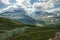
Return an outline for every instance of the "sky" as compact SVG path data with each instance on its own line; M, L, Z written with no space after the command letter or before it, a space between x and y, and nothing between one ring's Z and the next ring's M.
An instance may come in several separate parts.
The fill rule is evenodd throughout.
M60 0L0 0L0 13L4 12L8 10L10 10L10 8L14 9L19 8L24 8L22 9L26 10L27 13L30 14L35 11L40 11L40 10L45 11L49 12L47 11L51 12L60 10Z

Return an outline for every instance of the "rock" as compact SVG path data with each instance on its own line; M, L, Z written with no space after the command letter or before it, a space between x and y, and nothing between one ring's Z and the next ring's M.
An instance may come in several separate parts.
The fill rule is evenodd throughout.
M60 32L56 32L55 37L53 38L47 39L50 40L60 40Z
M49 38L51 39L47 39L50 40L55 40L53 38Z

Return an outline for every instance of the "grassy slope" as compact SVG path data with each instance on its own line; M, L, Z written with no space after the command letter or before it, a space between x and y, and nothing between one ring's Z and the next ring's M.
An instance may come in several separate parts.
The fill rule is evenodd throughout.
M23 27L24 26L23 23L18 22L14 20L12 20L5 18L1 18L0 16L0 31L2 29L9 30L7 29L12 29L16 27Z
M21 34L14 35L14 34L10 37L9 37L6 39L4 40L47 40L51 37L54 37L55 32L60 31L60 26L52 27L46 27L48 26L44 27L36 27L38 26L33 27L32 25L25 25L21 23L17 22L16 21L3 18L0 18L0 30L10 30L8 29L12 30L16 28L16 27L19 28L28 26L30 28L25 29L27 30Z
M60 27L46 28L48 27L30 27L32 28L28 28L25 32L20 35L12 36L14 38L9 38L13 40L18 40L16 39L21 40L47 40L52 37L54 37L55 33L56 32L60 31Z

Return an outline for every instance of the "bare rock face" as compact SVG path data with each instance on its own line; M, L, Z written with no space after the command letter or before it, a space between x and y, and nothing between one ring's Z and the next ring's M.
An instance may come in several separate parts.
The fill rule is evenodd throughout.
M53 38L49 38L51 39L47 39L50 40L55 40Z
M60 40L60 32L56 32L55 37L53 38L47 39L50 40Z

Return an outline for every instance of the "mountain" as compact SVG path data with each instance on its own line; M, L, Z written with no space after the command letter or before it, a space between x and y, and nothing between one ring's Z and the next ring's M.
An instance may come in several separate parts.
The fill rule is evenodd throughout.
M59 19L60 15L60 11L49 12L41 11L37 11L33 12L29 15L27 15L26 10L25 10L22 8L12 8L8 9L8 10L1 13L0 12L0 17L4 17L7 18L12 19L23 22L25 24L37 25L41 26L39 25L45 25L54 24L54 25L58 24L59 21L60 23L60 17ZM10 10L10 11L9 12L9 10Z
M33 25L27 24L29 25L22 23L22 22L11 19L0 17L0 30L8 30L19 27L19 28L23 27L27 27L25 26L29 27L32 26L30 27L35 27L37 25Z
M36 26L34 25L29 25L31 24L27 25L19 21L14 20L1 17L0 18L0 31L3 30L11 30L15 28L19 27L19 28L28 26L31 27L29 26L34 27Z
M8 11L1 13L0 12L0 17L3 17L16 20L24 23L25 24L35 25L38 24L45 24L45 22L41 20L36 20L33 18L27 15L27 14L24 9L20 8L16 8L18 9L11 9L14 11Z
M60 17L59 19L60 15L60 11L48 12L40 11L36 11L32 13L31 16L33 18L36 20L41 20L47 23L51 23L56 24L54 23L60 22Z
M33 40L48 40L49 38L53 38L56 32L60 31L60 25L58 26L51 26L51 27L46 25L46 26L41 27L39 26L31 25L27 25L22 23L18 21L5 18L0 17L0 40L30 40L28 39Z
M0 31L3 30L8 30L18 27L20 28L21 27L27 26L22 23L15 20L13 20L5 18L0 17Z
M4 10L1 14L0 12L0 16L13 19L14 17L15 16L16 16L15 19L17 17L21 17L25 16L26 12L24 11L25 10L21 8L17 9L19 8L14 9L13 7L10 11L10 7L7 12L6 10L4 13Z

